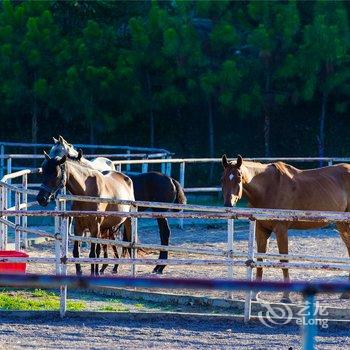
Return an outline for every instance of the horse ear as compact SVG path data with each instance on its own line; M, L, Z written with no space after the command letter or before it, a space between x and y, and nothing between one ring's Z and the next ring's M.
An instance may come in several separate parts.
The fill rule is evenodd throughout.
M44 153L46 160L50 160L51 158L50 157L44 149Z
M241 155L238 155L237 157L237 161L236 165L239 169L240 168L243 162L243 159Z
M83 153L82 149L79 149L78 151L78 155L77 160L80 161L83 155Z
M59 140L54 137L53 136L53 140L55 144L59 143Z
M65 155L59 160L58 161L58 165L60 165L66 162L67 158L67 156Z
M222 163L224 170L227 166L228 168L229 163L227 159L227 157L225 153L222 157Z
M59 143L63 144L64 140L64 139L60 134L59 136L59 140L58 138L59 142Z

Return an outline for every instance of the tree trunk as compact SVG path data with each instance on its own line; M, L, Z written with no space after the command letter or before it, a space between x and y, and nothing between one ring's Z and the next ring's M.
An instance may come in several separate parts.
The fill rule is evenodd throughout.
M214 158L214 133L213 116L212 101L210 96L208 99L208 136L209 150L209 154L210 158ZM213 178L213 173L214 165L212 162L210 166L209 181L211 182Z
M322 92L322 98L321 111L319 121L319 125L318 146L318 155L321 159L322 158L324 157L325 149L325 129L326 111L328 96L326 92ZM320 166L323 166L323 161L320 161Z
M155 134L154 115L153 104L152 100L151 81L150 76L148 71L147 73L147 86L148 90L147 92L149 104L149 125L150 131L149 129L150 135L150 147L154 147L155 141L154 132Z
M38 141L37 137L38 133L38 107L36 99L34 98L33 104L31 125L32 141L33 144L36 144ZM36 158L34 161L34 167L36 167L38 166L38 162ZM37 154L37 148L38 147L34 146L34 154Z
M95 143L95 137L94 126L93 119L91 118L89 118L89 134L90 144L94 145Z
M265 108L264 119L264 141L265 157L269 157L270 155L270 116L268 107Z
M270 157L270 122L271 100L272 98L270 90L270 74L268 69L268 71L265 82L264 103L264 143L265 157Z

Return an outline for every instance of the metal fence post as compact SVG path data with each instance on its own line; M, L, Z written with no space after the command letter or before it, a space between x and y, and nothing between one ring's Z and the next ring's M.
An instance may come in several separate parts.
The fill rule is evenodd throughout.
M180 164L180 168L179 173L180 171L179 178L179 182L182 188L184 189L185 183L185 162L181 162ZM181 218L179 220L179 226L182 230L184 226L184 220L185 219Z
M62 220L61 231L62 242L61 255L61 275L67 275L67 265L66 261L68 252L68 235L69 221L68 217L66 217ZM63 284L60 288L60 316L63 318L66 312L67 296L67 286Z
M161 173L165 174L166 167L166 163L161 163ZM161 159L166 159L166 157L164 156L162 156Z
M20 250L21 246L21 233L19 229L19 227L21 223L21 216L17 215L15 217L15 250L18 251ZM15 210L20 210L21 194L20 192L16 191L15 194Z
M5 148L3 144L1 144L0 149L0 157L1 155L0 164L0 175L1 179L3 178L4 174L4 166L5 168L4 164L5 160L4 161L5 152Z
M303 350L314 350L315 348L315 338L317 331L315 316L316 312L315 307L315 294L311 293L307 294L305 300L307 304L306 311L305 315L304 315L302 320L303 324L303 330L302 334L303 340Z
M227 257L233 259L233 244L234 226L234 220L232 219L228 219L227 222ZM228 277L231 281L233 278L234 274L233 269L233 265L228 265ZM228 296L231 300L233 297L233 293L229 291Z
M7 160L7 174L10 174L12 171L12 160L13 159L9 158ZM7 207L11 207L12 205L12 201L11 197L12 193L11 190L8 190L8 196ZM13 180L9 179L7 181L8 184L11 184Z
M55 248L56 268L56 274L61 274L61 264L60 260L61 256L61 241L56 237L61 237L62 240L62 236L60 233L60 219L57 215L54 218L54 230L56 238L55 243ZM57 198L55 201L56 205L55 206L55 211L61 210L60 209L60 202Z
M27 192L28 186L28 175L26 174L24 174L22 178L22 188L23 188L25 192L22 194L22 198L23 202L26 206L25 205L24 210L28 210L28 205L27 207L28 201L28 196L26 190ZM22 245L24 249L27 249L28 247L28 243L27 234L26 232L22 232ZM25 228L27 228L28 219L27 216L23 216L22 219L22 226Z
M6 210L7 210L8 206L8 192L7 194L8 189L5 187L3 187L2 197L3 209ZM5 250L7 249L8 231L8 226L5 224L3 224L3 249ZM6 219L9 217L5 216L4 215L4 219Z
M116 171L122 172L121 171L121 163L117 163L116 165L115 163L115 167Z
M247 265L246 279L251 282L253 278L253 273L254 253L255 234L256 228L256 223L255 219L250 221L249 230L248 250L246 266ZM251 314L251 303L252 291L250 290L246 292L245 302L244 313L244 322L248 322L250 320Z
M131 168L131 165L130 164L126 164L126 172L130 172ZM127 150L127 156L128 154L127 160L130 161L131 157L130 158L131 151L129 150Z
M142 163L142 173L144 173L148 172L148 163ZM147 158L142 158L145 160L147 160Z
M2 223L0 223L0 250L4 250L4 224ZM4 187L0 186L0 209L1 211L4 210L3 203L3 188Z
M166 167L166 174L167 176L171 176L172 169L170 168L172 168L172 164L171 162L167 162ZM172 158L170 157L167 158L168 160Z
M137 257L137 248L135 248L135 244L137 243L138 239L138 229L137 224L138 226L138 221L136 217L131 217L131 259L136 259ZM135 276L137 271L136 266L135 264L132 264L132 275ZM132 206L131 208L131 212L137 212L137 207Z

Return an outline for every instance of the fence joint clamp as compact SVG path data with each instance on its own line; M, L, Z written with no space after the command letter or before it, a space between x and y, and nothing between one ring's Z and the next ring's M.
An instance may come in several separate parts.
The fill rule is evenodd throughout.
M250 259L249 259L245 261L245 265L248 267L252 268L256 267L256 262L254 260Z

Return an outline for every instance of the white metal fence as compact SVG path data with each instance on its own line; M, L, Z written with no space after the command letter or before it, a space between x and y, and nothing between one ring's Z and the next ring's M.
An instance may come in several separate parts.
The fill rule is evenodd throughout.
M29 167L27 163L24 167L23 162L25 159L26 161L31 160L33 164L35 160L39 160L45 157L41 154L36 154L39 148L41 153L42 148L51 148L53 144L40 143L36 144L28 143L6 142L0 141L0 178L2 178L5 173L10 174L14 170L22 170ZM75 147L80 148L91 154L85 156L88 158L93 158L98 156L103 157L107 157L111 159L152 159L156 158L165 159L171 158L172 153L167 150L159 148L113 145L112 145L75 144ZM17 150L24 150L23 154L19 154ZM108 151L108 154L100 153ZM94 153L98 150L98 154ZM12 164L15 160L16 164ZM126 167L130 170L130 166Z
M290 221L345 222L350 223L350 213L266 209L213 207L206 206L118 200L92 197L72 196L63 194L58 196L56 210L27 210L36 203L28 201L28 197L36 195L37 191L27 189L27 176L34 171L26 170L6 175L0 183L1 198L0 215L0 249L6 249L8 240L8 227L15 229L15 246L18 251L21 246L26 246L26 232L54 239L55 245L55 255L47 258L34 257L24 258L1 258L0 261L55 264L57 274L67 275L67 264L73 264L78 263L89 264L93 263L124 264L130 265L133 276L137 274L137 265L182 265L205 266L222 266L227 268L227 278L234 278L234 268L238 266L246 268L247 279L251 281L253 277L253 271L256 267L273 268L316 269L325 269L337 271L350 271L350 259L293 254L284 255L256 253L254 248L256 220ZM137 218L181 218L204 219L218 219L227 221L227 242L226 249L210 249L190 248L139 243L137 235L138 225ZM69 232L70 226L68 222L69 218L78 216L126 216L132 218L132 233L131 242L74 236ZM115 245L130 248L132 253L130 259L100 258L68 258L68 241L81 241ZM131 204L135 210L131 212L110 212L66 211L66 201L80 201ZM163 260L137 257L137 248L148 248L188 254L198 254L212 256L208 259L173 259ZM241 219L250 221L247 252L239 252L234 249L233 219ZM55 217L55 232L51 233L27 227L27 217ZM136 212L138 206L162 209L177 209L183 212ZM247 292L245 302L245 321L249 320L251 313L251 292ZM61 287L61 313L64 314L66 305L66 286ZM15 206L8 207L9 192L15 192ZM22 178L21 185L12 185L5 182L16 177ZM257 261L257 257L270 260L268 261ZM275 261L287 258L290 262ZM14 217L14 221L9 220Z

